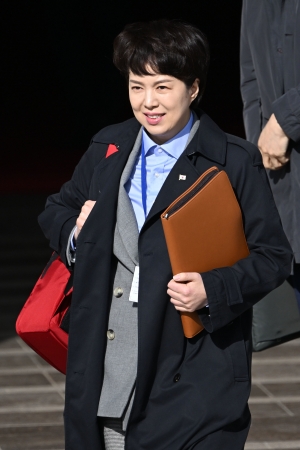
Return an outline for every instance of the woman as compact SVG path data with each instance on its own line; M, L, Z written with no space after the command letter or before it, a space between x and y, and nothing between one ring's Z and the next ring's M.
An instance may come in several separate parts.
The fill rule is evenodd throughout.
M91 145L76 168L71 180L64 185L59 193L50 197L39 220L52 248L74 269L74 293L72 298L66 390L65 425L67 450L95 450L124 448L128 450L176 450L200 449L239 450L243 448L250 425L250 414L247 404L250 388L251 328L251 306L289 276L291 251L281 227L258 150L251 144L222 132L204 112L193 110L203 94L209 60L207 40L199 30L185 23L162 20L129 25L114 41L114 63L128 81L129 97L135 118L103 129L93 137ZM246 237L251 255L232 266L203 273L182 273L173 277L160 218L162 211L213 165L227 173L242 209ZM184 338L179 311L197 311L206 329L191 340Z

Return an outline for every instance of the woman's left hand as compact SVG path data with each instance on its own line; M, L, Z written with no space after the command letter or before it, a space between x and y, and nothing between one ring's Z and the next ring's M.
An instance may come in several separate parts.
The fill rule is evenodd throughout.
M205 288L200 273L182 273L175 275L168 285L167 293L170 297L170 300L178 311L188 312L192 312L199 309L205 307L208 303Z
M275 116L273 113L266 125L262 131L258 141L258 147L262 155L264 167L268 169L274 170L278 170L289 161L289 156L287 152L289 141L289 139L277 121Z

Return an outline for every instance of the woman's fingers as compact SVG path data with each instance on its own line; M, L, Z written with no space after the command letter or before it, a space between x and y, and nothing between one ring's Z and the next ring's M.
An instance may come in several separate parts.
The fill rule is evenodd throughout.
M192 272L193 273L182 273L175 275L171 281L168 284L167 294L170 296L170 300L173 304L177 310L183 311L187 311L191 312L201 308L207 305L207 298L205 288L200 274Z
M97 201L87 200L84 204L81 209L81 211L76 221L76 223L77 229L75 233L75 239L77 239L78 235L80 232L84 224L93 208L96 202Z

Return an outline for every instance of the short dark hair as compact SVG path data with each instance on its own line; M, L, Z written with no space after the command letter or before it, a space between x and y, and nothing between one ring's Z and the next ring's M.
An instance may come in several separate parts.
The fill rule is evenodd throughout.
M208 68L209 64L209 49L208 42L204 34L197 28L187 23L176 20L169 20L164 19L148 22L138 22L127 25L121 33L114 39L114 52L113 61L118 70L128 79L130 70L137 75L148 75L147 66L155 73L170 75L181 80L189 87L192 85L196 78L199 78L200 84L199 94L192 104L194 107L198 104L203 94L205 88Z

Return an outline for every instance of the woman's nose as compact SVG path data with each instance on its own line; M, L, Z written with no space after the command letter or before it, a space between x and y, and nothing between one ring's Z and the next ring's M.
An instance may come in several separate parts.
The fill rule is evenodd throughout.
M147 91L145 91L144 104L144 106L148 109L152 109L158 106L158 102L157 98L155 94L156 93L151 90Z

